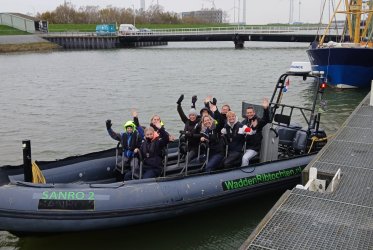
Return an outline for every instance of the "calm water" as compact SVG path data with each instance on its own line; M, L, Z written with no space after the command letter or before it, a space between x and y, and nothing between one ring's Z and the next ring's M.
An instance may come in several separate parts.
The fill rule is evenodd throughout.
M105 120L111 118L114 130L121 131L121 124L130 118L130 109L137 108L142 125L147 125L152 114L159 114L168 130L175 135L183 127L176 111L176 101L181 93L185 94L183 105L185 112L189 110L191 96L197 94L200 109L204 97L211 94L217 98L218 104L229 103L234 111L240 113L242 100L260 104L262 97L270 97L278 77L289 68L291 61L308 61L305 51L307 44L276 43L246 43L246 49L235 51L231 42L205 43L172 43L168 46L147 48L105 51L67 51L61 52L0 55L0 119L0 165L13 165L22 163L21 140L31 139L33 160L52 160L109 148L116 145L106 132ZM78 248L101 249L105 247L109 249L150 249L235 249L239 247L278 198L280 193L207 211L200 214L118 230L71 234L43 237L17 238L5 232L0 232L0 249L73 249ZM328 89L325 96L328 101L328 111L323 114L322 125L329 134L333 134L367 93L359 91L340 91ZM311 105L312 81L298 82L294 80L284 98L296 105L302 103Z

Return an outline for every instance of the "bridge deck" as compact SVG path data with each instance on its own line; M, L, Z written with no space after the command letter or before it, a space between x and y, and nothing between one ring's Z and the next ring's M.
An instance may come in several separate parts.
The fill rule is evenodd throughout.
M312 166L318 168L318 177L334 175L340 167L342 174L341 179L335 191L331 193L319 193L295 188L285 193L245 242L240 249L373 249L373 107L369 105L369 96L367 96L351 115L337 133L336 137L330 141L318 155L314 161L310 163L306 170Z
M170 29L158 29L145 32L137 32L119 36L115 33L107 34L112 37L119 38L120 43L125 44L130 44L136 42L182 42L205 41L231 41L235 42L254 41L290 42L304 42L309 43L315 41L317 34L322 35L325 30L320 30L315 27L292 27L274 27L270 28L256 27L218 27ZM51 32L42 36L49 37L77 37L77 36L88 39L92 39L97 34L92 32L88 33L74 32ZM340 36L337 30L330 30L324 40L326 42L333 40L336 41L340 39Z

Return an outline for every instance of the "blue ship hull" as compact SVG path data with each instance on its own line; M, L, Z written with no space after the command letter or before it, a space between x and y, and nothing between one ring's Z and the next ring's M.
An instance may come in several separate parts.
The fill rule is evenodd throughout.
M373 48L315 48L307 50L308 55L312 66L312 70L320 71L324 71L328 84L340 88L369 88L373 79Z

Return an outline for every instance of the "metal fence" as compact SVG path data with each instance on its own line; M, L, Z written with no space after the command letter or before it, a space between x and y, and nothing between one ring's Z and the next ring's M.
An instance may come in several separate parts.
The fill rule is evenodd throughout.
M271 27L265 26L236 26L234 27L213 27L191 28L181 28L159 29L155 29L143 31L139 30L134 32L128 33L124 36L156 36L160 35L164 36L171 35L192 35L215 34L274 34L278 33L301 34L323 34L326 28L319 28L315 26L275 26ZM54 32L50 32L47 34L43 34L43 36L100 36L104 37L105 36L120 36L119 32L113 33L102 34L98 34L95 32L82 32L74 30L70 30L68 31ZM338 30L334 29L328 30L328 34L333 35L338 34Z

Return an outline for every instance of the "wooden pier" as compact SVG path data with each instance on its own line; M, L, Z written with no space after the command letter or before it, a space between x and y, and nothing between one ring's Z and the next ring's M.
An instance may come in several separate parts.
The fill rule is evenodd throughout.
M328 143L311 163L305 169L303 179L303 185L286 192L280 199L243 244L239 249L357 249L373 250L373 106L370 106L370 94L360 104ZM317 176L309 178L309 172L313 172L317 168ZM304 189L305 185L311 188Z

